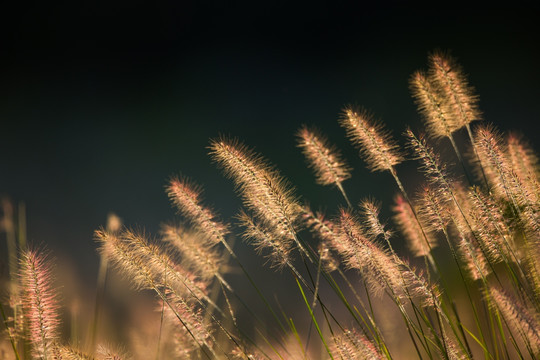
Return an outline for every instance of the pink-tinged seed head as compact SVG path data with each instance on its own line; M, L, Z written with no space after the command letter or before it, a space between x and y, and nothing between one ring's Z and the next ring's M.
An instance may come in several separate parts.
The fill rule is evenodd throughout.
M20 278L24 315L28 330L28 338L30 342L33 355L37 358L47 357L51 355L53 344L59 339L60 331L60 326L58 293L52 284L52 272L47 257L32 250L27 250L21 255L20 266Z

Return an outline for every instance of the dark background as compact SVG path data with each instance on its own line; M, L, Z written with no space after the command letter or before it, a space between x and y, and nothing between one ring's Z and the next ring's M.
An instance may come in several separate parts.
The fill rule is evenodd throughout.
M439 3L445 9L421 7L404 2L311 2L291 4L287 2L192 1L148 2L134 0L117 2L101 1L41 2L12 5L1 10L0 127L0 194L27 205L29 242L50 248L58 257L71 258L82 278L93 285L98 261L92 232L106 221L107 213L116 212L127 225L143 227L156 234L160 222L176 218L163 189L169 175L184 173L205 186L207 201L229 221L240 207L231 184L214 166L207 155L208 140L221 134L236 136L269 158L297 188L297 194L332 213L342 201L335 189L318 187L295 145L295 132L303 123L318 125L343 151L355 171L345 187L354 203L369 195L381 200L386 217L396 188L388 174L369 174L336 121L344 105L355 104L367 107L399 137L407 125L418 131L422 125L408 90L408 79L413 71L426 67L428 53L436 49L448 50L458 59L479 95L484 118L502 130L521 129L538 149L536 126L540 112L539 40L536 31L537 12L525 3L502 8L471 8L471 4ZM406 166L399 168L412 192L417 178ZM259 262L245 245L240 256ZM444 139L438 149L446 153L448 145Z

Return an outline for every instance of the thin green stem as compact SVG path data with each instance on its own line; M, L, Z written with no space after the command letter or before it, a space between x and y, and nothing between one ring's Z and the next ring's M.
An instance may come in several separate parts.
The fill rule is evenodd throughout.
M297 278L296 280L297 284L301 293L305 303L309 311L312 320L323 343L329 356L333 360L334 358L332 354L328 345L325 340L321 330L315 317L312 309L306 297L301 285Z
M3 305L0 302L0 313L2 317L2 321L5 327L13 350L16 358L17 360L21 360L18 352L17 349L15 341L12 335L11 330L7 324L7 318L4 309Z

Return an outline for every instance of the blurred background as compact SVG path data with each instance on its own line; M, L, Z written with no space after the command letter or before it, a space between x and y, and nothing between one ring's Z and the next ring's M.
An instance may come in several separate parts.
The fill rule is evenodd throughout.
M376 2L313 1L293 4L287 1L254 2L228 1L128 1L36 2L32 4L13 4L1 10L0 125L0 195L15 204L26 204L28 242L45 247L72 266L74 277L93 287L99 262L92 231L105 224L108 213L115 212L127 226L140 227L155 235L161 222L177 218L163 189L169 176L185 174L205 187L205 199L229 222L242 205L235 195L232 183L217 170L207 154L208 140L222 134L237 137L260 152L289 179L302 199L332 215L343 201L335 189L317 186L296 145L295 133L302 124L315 124L341 149L354 170L353 177L343 185L354 203L370 195L382 201L383 217L388 218L396 189L389 174L370 174L336 122L346 104L363 105L386 124L403 145L401 134L408 125L418 132L422 125L408 88L408 80L413 71L426 68L428 53L436 49L449 50L462 66L479 95L484 118L502 130L520 129L538 150L537 125L540 112L540 71L538 65L540 49L535 12L526 3L496 8L447 3L442 10L421 8L402 1ZM249 246L236 241L239 256L254 269L269 272ZM419 180L412 164L398 168L411 192ZM444 139L437 149L446 154L449 146ZM4 255L5 242L1 240L0 249Z

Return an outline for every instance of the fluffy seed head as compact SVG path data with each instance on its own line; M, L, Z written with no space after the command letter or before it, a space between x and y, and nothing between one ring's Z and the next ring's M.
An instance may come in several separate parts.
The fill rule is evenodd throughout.
M530 343L533 350L536 354L540 349L540 324L537 318L531 315L528 309L519 304L517 300L512 298L503 291L492 287L490 290L493 298L499 310L510 324L510 326L522 336L526 342Z
M374 345L366 338L363 335L359 334L355 331L345 330L344 333L338 336L334 336L334 351L340 355L342 359L357 360L382 360L383 358Z
M340 239L337 233L339 227L331 221L325 219L324 213L319 212L313 213L309 206L305 204L303 217L305 226L308 229L321 240L318 247L319 253L321 257L321 260L327 271L331 272L337 269L339 265L339 261L332 253L332 248L338 252L344 251L343 249L339 250L340 246Z
M310 167L315 171L317 183L324 185L338 184L351 177L350 170L337 149L329 144L327 139L316 130L303 126L298 132L298 144L306 158Z
M450 137L452 132L456 131L458 127L453 123L452 119L447 112L447 106L443 97L437 91L430 82L427 77L423 72L417 71L412 75L410 82L410 88L420 111L423 116L427 131L434 138Z
M534 176L530 177L524 181L513 168L511 161L507 155L507 150L499 133L492 126L482 126L477 129L474 140L478 156L484 169L487 179L497 196L513 203L516 208L523 207L527 210L533 208L536 213L538 210L538 201L540 194L538 188L538 184ZM533 181L527 184L527 180Z
M52 359L57 360L55 359L68 360L92 360L93 357L86 353L76 348L69 346L61 345L57 345L54 347Z
M22 253L20 263L20 280L22 295L24 317L27 325L28 333L28 338L30 342L34 358L47 358L51 356L54 345L59 339L60 332L59 305L57 297L58 291L52 287L52 274L48 258L31 250L27 250Z
M217 217L211 209L202 205L202 188L185 177L174 177L169 182L167 188L167 192L171 200L178 209L182 215L186 217L199 231L215 244L225 241L225 237L228 231L226 226L217 220Z
M104 257L115 267L119 270L121 274L127 278L135 289L153 289L157 284L154 275L146 262L137 257L124 241L120 235L106 230L100 229L95 232L95 239L100 245L99 250L100 254Z
M450 123L457 129L463 127L476 120L480 120L480 112L478 108L478 98L474 93L474 89L469 85L465 75L461 69L454 60L447 55L440 52L436 52L429 57L430 68L429 73L430 78L439 93L445 100L445 112L449 114Z
M451 215L447 207L447 201L439 196L429 185L425 185L422 189L419 195L419 205L417 214L424 225L425 223L424 230L439 231L444 231L451 219Z
M509 172L509 168L507 160L505 156L505 149L503 146L501 136L492 126L488 125L489 126L481 126L476 128L474 140L475 145L480 162L491 187L495 192L497 196L508 199L508 195L506 183L508 182Z
M347 211L341 209L340 224L340 242L343 246L344 252L340 253L343 258L345 263L349 268L353 268L358 270L362 273L370 287L376 294L380 294L386 289L393 291L397 290L395 285L400 281L398 268L392 263L392 259L381 249L374 244L370 242L363 232L357 220Z
M508 153L512 168L522 180L526 180L529 178L538 178L540 174L540 165L539 160L530 145L526 142L521 134L515 133L510 133L507 138L507 145Z
M115 234L102 230L96 231L95 238L100 244L100 252L132 285L136 289L147 289L155 291L162 289L170 289L177 294L188 297L194 297L207 300L206 289L207 284L188 271L179 266L164 249L148 241L144 234L126 229L119 234Z
M101 344L97 346L97 354L100 355L103 360L119 360L128 359L129 357L125 352L125 351L117 349L114 349L107 345Z
M385 229L383 224L379 221L380 204L371 199L365 199L360 203L361 211L362 211L364 227L368 235L374 239L381 236L385 239L389 239L392 235L391 231Z
M164 306L164 318L167 323L171 324L175 343L175 352L181 358L189 358L189 354L194 350L205 345L211 346L212 334L211 330L203 320L201 309L197 309L192 305L183 300L170 294L168 294L168 303L170 306Z
M301 213L301 207L298 203L292 189L283 177L259 155L236 141L227 140L222 138L211 142L210 148L212 157L224 170L227 175L233 179L244 200L244 204L267 230L274 232L276 237L287 239L294 242L296 238L295 227ZM304 248L297 242L300 249Z
M325 265L326 270L330 272L336 270L339 266L339 261L335 255L331 252L334 250L341 253L346 251L340 243L340 238L337 232L339 231L339 226L333 222L326 219L322 212L313 213L307 204L306 206L305 204L303 217L305 226L312 233L321 240L318 247L319 253L324 267Z
M247 360L262 360L267 359L267 356L266 356L260 352L257 348L253 347L249 348L249 349L237 347L236 347L231 351L232 359L237 360L241 359L244 360L247 356Z
M430 250L437 246L437 242L434 236L429 231L425 231L425 237L419 224L415 217L410 205L400 194L395 197L395 204L393 208L394 214L394 220L407 241L408 249L416 256L425 256L430 253Z
M277 267L284 267L290 260L290 256L293 246L293 242L288 236L280 237L273 231L268 229L262 224L258 223L251 217L244 212L241 212L238 217L241 226L245 228L243 235L245 240L253 242L256 247L256 250L260 252L265 248L270 249L270 253L267 257L272 260L273 265Z
M470 200L473 206L469 214L472 221L472 225L476 235L475 238L480 241L486 254L495 262L512 258L512 252L515 252L511 230L507 223L507 219L504 214L502 209L502 205L495 199L482 193L476 186L469 193Z
M418 137L413 133L411 129L407 129L405 134L409 142L409 146L413 151L416 159L420 160L421 164L421 169L426 175L429 183L434 185L434 188L438 194L448 200L453 199L453 194L452 185L453 181L448 174L445 164L441 162L440 157L428 143L422 135Z
M470 275L473 280L478 280L484 278L486 278L490 271L487 261L482 251L479 247L474 246L472 242L465 238L461 238L461 239L458 245L458 251L467 266L468 271Z
M388 252L369 240L363 233L359 225L354 217L346 211L342 209L340 220L342 241L347 247L347 252L342 254L346 264L351 268L359 269L365 277L372 290L377 293L387 290L393 297L401 299L408 293L412 296L420 298L424 306L429 306L438 304L435 294L424 279L418 275L402 260L395 256L391 256Z
M527 197L526 201L534 213L540 213L540 163L538 158L528 143L523 138L521 135L514 133L509 133L507 140L507 147L508 157L513 173L519 180L522 185L523 190L523 194ZM540 223L540 221L535 222Z
M306 205L304 208L303 218L305 227L317 235L320 239L324 241L332 244L338 236L339 227L331 221L327 220L324 214L320 212L315 213Z
M443 338L446 345L446 350L444 353L440 351L441 358L448 358L448 360L469 360L472 358L463 351L461 347L459 347L453 339L444 334Z
M341 126L346 129L347 135L356 146L360 148L360 154L366 162L368 167L371 171L376 171L391 170L392 167L402 162L404 158L400 152L399 147L388 131L384 129L382 125L373 121L370 115L365 111L356 111L351 108L345 108L343 117L340 121Z
M203 279L209 280L218 274L223 263L223 259L221 254L210 240L196 232L189 231L179 226L164 224L166 225L162 225L161 233L163 241L169 244L174 250L179 252L182 256L182 263L199 275Z

